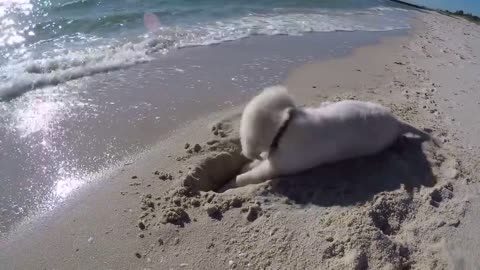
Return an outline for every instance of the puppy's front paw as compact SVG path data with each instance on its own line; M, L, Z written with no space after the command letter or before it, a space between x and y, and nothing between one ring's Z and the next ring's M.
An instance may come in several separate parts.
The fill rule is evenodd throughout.
M251 183L252 182L249 176L248 171L247 173L241 174L237 176L236 175L235 182L235 187L240 187L245 186Z
M259 165L261 162L261 160L253 160L253 161L246 163L242 168L240 172L241 173L243 174L244 173L251 170L255 167Z

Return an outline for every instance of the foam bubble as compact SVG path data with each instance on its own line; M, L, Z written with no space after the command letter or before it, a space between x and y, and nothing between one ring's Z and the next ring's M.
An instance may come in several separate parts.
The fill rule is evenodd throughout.
M28 91L45 86L51 86L99 73L103 73L124 68L151 60L144 50L138 50L134 46L129 44L118 48L114 48L73 52L66 55L48 59L43 59L28 61L12 66L7 67L13 75L9 82L0 87L0 99L7 99L18 96Z

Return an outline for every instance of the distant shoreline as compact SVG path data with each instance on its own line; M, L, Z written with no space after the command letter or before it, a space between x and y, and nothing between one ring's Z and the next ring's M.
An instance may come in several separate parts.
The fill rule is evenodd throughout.
M445 15L461 17L473 22L480 23L480 17L466 12L462 10L452 11L440 9L430 8L425 6L414 4L407 2L399 0L389 0L391 1L400 4L419 9L423 10L434 11L438 12Z
M399 0L390 0L390 1L404 5L405 5L416 8L420 9L429 10L435 10L430 8L429 8L425 6L418 5L403 1Z

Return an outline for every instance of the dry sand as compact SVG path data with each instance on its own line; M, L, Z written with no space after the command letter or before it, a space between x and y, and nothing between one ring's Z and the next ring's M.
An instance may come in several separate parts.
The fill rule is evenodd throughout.
M305 105L315 105L327 100L355 99L376 101L389 107L402 119L429 132L443 143L439 146L406 137L379 155L320 167L301 174L228 191L222 194L213 192L234 175L245 161L240 155L237 130L241 109L209 115L182 128L132 164L126 165L105 184L92 187L38 225L25 225L0 244L2 269L478 269L480 237L475 222L480 219L475 212L480 203L477 199L479 132L480 93L477 88L480 76L480 27L464 20L428 12L418 14L417 26L408 37L385 40L380 44L359 49L347 57L304 66L292 72L285 82L297 101Z

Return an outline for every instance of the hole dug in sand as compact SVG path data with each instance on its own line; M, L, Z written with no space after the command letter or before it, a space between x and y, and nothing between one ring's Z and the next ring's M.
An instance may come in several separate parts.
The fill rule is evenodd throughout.
M182 185L197 191L216 191L220 190L233 179L240 172L242 168L249 160L242 155L241 154L241 148L239 140L227 140L215 146L211 147L213 151L220 151L218 152L211 152L207 157L200 161L182 181Z
M147 194L143 196L140 209L144 210L140 217L139 228L141 231L148 230L153 226L161 226L167 224L171 224L183 227L192 220L196 222L195 213L189 209L199 208L212 219L221 220L225 212L234 208L242 208L242 213L245 213L246 218L250 223L263 214L261 210L252 200L252 197L246 197L241 194L236 193L228 194L220 194L216 192L237 175L237 174L249 160L241 155L239 139L228 139L217 143L208 147L207 154L200 159L189 173L180 182L181 186L177 186L164 192L162 196L155 196L151 194Z

